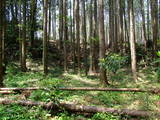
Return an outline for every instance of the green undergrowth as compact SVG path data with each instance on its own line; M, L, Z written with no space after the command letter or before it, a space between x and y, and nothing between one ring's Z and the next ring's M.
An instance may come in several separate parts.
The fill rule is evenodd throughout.
M87 77L82 74L81 76L71 73L63 73L62 69L56 67L50 70L48 75L44 76L42 72L28 71L24 73L20 71L19 65L14 64L10 64L7 68L5 79L5 83L6 87L43 87L48 89L52 89L51 91L47 91L39 90L33 91L27 99L34 101L53 102L60 102L73 103L79 105L85 105L98 106L119 109L132 109L143 110L160 111L160 95L154 95L147 93L133 93L117 92L83 91L62 91L54 89L57 87L102 87L99 80L96 76L87 76ZM0 120L128 120L132 118L125 116L121 116L109 114L99 113L91 116L87 116L68 113L65 111L58 113L54 114L50 111L45 110L40 107L23 107L18 105L12 104L14 105L0 105ZM127 69L122 69L118 71L114 77L108 77L109 81L111 85L106 87L119 88L125 87L129 88L132 87L132 88L136 87L146 89L151 88L160 88L160 84L157 81L156 74L152 68L147 68L139 70L138 77L138 82L136 83L132 80L131 75L131 71ZM21 95L17 95L3 96L1 95L2 98L6 97L10 99L21 99ZM156 118L149 117L151 118L137 118L140 119L145 119L156 120Z

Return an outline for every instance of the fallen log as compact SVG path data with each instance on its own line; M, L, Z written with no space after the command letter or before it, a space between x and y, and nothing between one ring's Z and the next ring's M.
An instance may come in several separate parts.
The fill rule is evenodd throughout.
M15 92L11 91L0 91L0 94L15 94Z
M85 87L60 87L48 89L49 88L32 87L34 88L0 88L1 91L23 91L27 90L31 91L36 90L43 90L47 91L56 90L73 91L105 91L120 92L146 92L154 94L160 94L160 89L156 88L158 89L149 89L149 90L137 88L101 88Z
M138 88L99 88L85 87L74 87L70 88L72 87L68 88L62 87L57 89L61 90L65 90L69 91L67 90L72 91L115 91L130 92L147 92L147 90L143 90Z
M97 112L104 113L109 113L121 115L137 116L140 117L148 117L154 115L158 115L158 112L157 114L150 111L133 110L125 109L118 110L113 108L98 107L94 106L87 106L71 104L63 103L56 104L52 102L50 102L47 104L43 102L39 102L27 101L22 100L14 101L16 100L2 99L4 98L0 99L0 104L8 105L9 104L16 104L24 106L40 106L46 109L49 109L54 111L54 110L58 111L56 110L66 110L70 112L74 112L87 113L99 113Z
M39 88L39 87L29 87L29 88L0 88L0 91L25 91L25 90L38 90L43 88ZM44 88L43 89L44 89Z

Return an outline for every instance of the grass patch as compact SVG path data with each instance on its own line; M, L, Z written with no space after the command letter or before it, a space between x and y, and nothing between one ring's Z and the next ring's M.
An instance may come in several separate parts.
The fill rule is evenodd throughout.
M71 73L63 74L62 69L58 68L51 69L48 76L44 76L42 72L37 72L29 71L25 73L21 72L19 67L15 64L10 64L7 69L7 73L5 77L5 83L6 87L40 87L51 88L54 90L48 92L40 90L33 91L29 99L34 101L55 102L59 101L64 102L70 102L75 104L84 105L102 106L107 107L111 107L117 109L122 109L126 108L130 109L147 110L151 110L160 111L160 95L154 95L146 93L137 93L115 92L111 92L89 91L65 91L55 90L53 88L58 87L101 87L101 85L98 78L93 76L79 76L75 74ZM58 115L52 114L48 111L43 110L42 108L36 107L24 107L16 105L10 105L6 106L0 105L0 120L59 120L78 120L76 119L83 120L113 120L130 119L129 117L119 116L108 114L102 114L98 113L88 118L82 115L67 114L67 112L59 113ZM147 69L143 69L138 73L139 81L136 83L132 80L130 72L128 72L128 69L122 69L117 72L117 76L113 77L109 80L113 85L107 87L114 87L118 88L125 87L133 87L145 88L156 87L160 88L160 84L156 82L156 75L154 71L150 68L145 68ZM11 96L8 98L13 98L16 96ZM144 118L147 119L153 119L151 118ZM4 98L5 96L0 95Z

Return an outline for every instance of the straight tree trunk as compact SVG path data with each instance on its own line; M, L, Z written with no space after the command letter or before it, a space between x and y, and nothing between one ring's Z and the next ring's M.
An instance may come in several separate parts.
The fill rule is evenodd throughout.
M113 0L114 8L113 7L114 11L114 34L115 32L114 39L114 52L116 52L117 54L119 46L118 45L119 39L119 35L118 37L119 33L119 27L118 26L119 22L118 24L119 20L119 16L118 9L118 4L119 4L117 0Z
M59 36L58 47L61 51L62 46L63 32L63 1L61 0L59 0Z
M95 73L95 69L94 58L94 26L93 28L94 24L95 20L94 21L93 12L93 0L90 1L90 6L89 13L90 11L89 19L90 23L89 28L89 37L90 45L90 49L89 62L90 60L89 65L90 65L89 69L89 73L87 74L91 75Z
M97 10L97 0L94 0L94 14L93 18L94 16L93 21L93 38L94 36L93 45L94 49L93 50L93 72L96 73L96 66L98 66L97 63L97 57L96 57L99 51L98 47L96 47L100 44L97 43L98 29L97 30L98 26L98 25L97 21L98 23L97 15L98 11Z
M77 55L78 69L78 74L80 75L81 66L80 59L81 55L80 50L80 15L79 11L80 13L79 8L79 2L80 4L79 0L77 0L75 1L75 5L76 9L75 7L76 11L76 33L77 47Z
M98 27L100 28L98 28L99 32L99 59L101 60L105 58L105 38L104 23L104 0L98 0L98 11L99 15L98 17L99 23ZM103 84L108 84L107 75L106 77L106 72L101 66L100 68L100 79Z
M23 3L23 26L22 30L23 28L22 32L23 30L22 37L22 46L21 53L22 51L21 56L22 54L21 63L21 69L24 73L27 69L26 66L26 4L27 6L26 1L21 2Z
M37 0L31 0L31 17L30 15L31 19L30 17L31 21L31 25L30 32L31 46L32 50L34 47L35 34L36 28L36 18L37 4Z
M83 33L83 40L84 54L84 60L85 70L85 74L86 76L88 71L87 62L87 38L86 31L87 33L86 28L86 9L85 0L81 0L82 4L82 12L83 16L82 14L83 18L83 27L82 25Z
M22 16L21 11L22 13L22 7L21 6L22 2L23 1L19 0L19 25L20 23L19 28L19 50L21 51L22 50ZM19 61L21 65L22 57L22 52L21 52L20 52L19 57Z
M135 64L137 64L136 60L136 56L135 41L135 36L134 23L134 19L133 4L133 0L128 0L128 8L129 12L128 10L129 14L129 24L130 22L129 26L130 38L130 43L131 57L131 66L133 77L136 82L137 78L137 74L136 76L137 72L136 74L137 70L137 65Z
M44 16L43 21L43 68L44 74L47 74L48 70L47 63L47 43L48 39L47 41L48 37L48 33L47 35L48 27L47 29L48 19L48 0L44 0L44 9L43 7L44 11L44 15L43 18Z
M146 29L145 18L144 7L144 3L143 2L145 1L141 0L140 0L141 8L142 21L143 33L144 43L145 51L147 51L147 42Z
M56 10L57 6L56 8L57 4L57 0L51 0L51 2L53 6L52 19L52 31L53 39L55 42L57 38L55 37L57 37L56 34L56 25L57 24L56 17L57 14L56 13L57 8Z
M3 3L3 14L4 12L3 17L3 24L2 37L2 60L4 64L4 67L6 67L6 62L7 62L5 54L5 46L6 32L7 25L6 18L6 1L4 0ZM3 69L3 74L5 72Z
M119 8L120 6L119 11L120 20L119 25L120 23L119 33L120 37L119 35L120 48L121 47L120 49L121 53L124 53L125 50L126 52L124 44L124 20L123 19L124 13L123 8L125 7L124 3L125 5L124 1L125 2L124 0L119 0Z
M147 39L149 42L150 38L150 24L149 26L150 22L150 14L149 5L150 7L149 2L151 0L147 0L147 35L148 33Z
M67 4L68 0L63 0L63 45L64 59L64 72L67 72L67 47L66 43L68 42L66 42L68 39L68 30L67 17Z
M75 0L73 0L73 45L72 43L73 47L73 68L75 73L76 71L76 24L75 26L76 22L76 9L75 4L76 4Z
M153 43L153 47L152 54L154 59L156 56L157 47L158 33L158 0L152 0L150 1L151 3L151 18L152 30L153 36L152 34Z
M1 0L0 3L0 9L1 7L0 12L0 87L4 86L3 85L3 60L2 55L3 57L2 53L3 53L2 49L2 45L3 35L2 36L3 30L3 9L4 5L3 7L4 3L4 0Z

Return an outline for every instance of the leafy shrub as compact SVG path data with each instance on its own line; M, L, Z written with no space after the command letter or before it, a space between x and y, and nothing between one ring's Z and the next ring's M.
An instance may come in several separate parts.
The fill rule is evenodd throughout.
M123 67L123 64L124 66L127 60L127 57L122 56L118 54L112 53L111 53L108 55L107 56L105 59L101 59L100 62L100 64L99 65L105 69L110 72L116 73L119 69Z
M98 113L96 114L92 117L92 120L119 120L119 117L111 115L111 114Z
M154 64L158 64L159 65L160 63L160 51L158 51L157 54L158 58L155 59ZM158 65L157 71L156 69L157 77L158 81L160 81L160 67Z
M46 120L48 119L47 115L49 114L46 112L49 112L44 110L40 107L23 107L19 105L11 104L13 105L5 105L7 106L0 105L0 120L36 120L41 119Z

